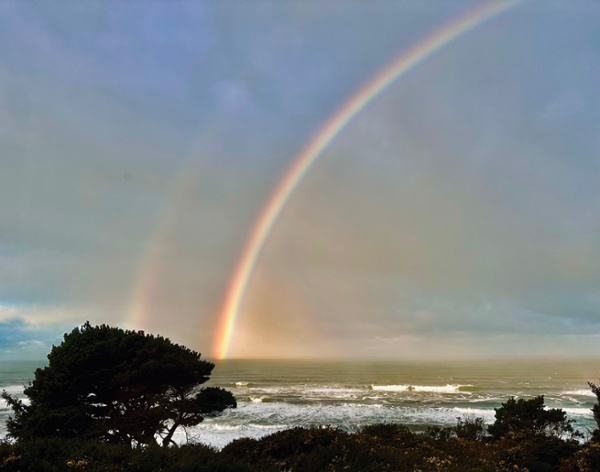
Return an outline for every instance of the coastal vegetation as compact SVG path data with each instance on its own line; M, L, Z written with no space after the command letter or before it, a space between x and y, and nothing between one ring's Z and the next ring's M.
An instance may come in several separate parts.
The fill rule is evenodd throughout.
M214 365L200 358L200 354L162 337L105 326L92 326L88 323L65 335L62 343L51 350L46 367L36 370L34 379L24 392L30 401L24 401L6 392L1 395L14 412L7 422L9 437L0 442L0 472L63 471L112 472L343 472L415 471L428 472L600 472L600 385L588 384L599 401L592 410L598 428L585 436L576 431L562 409L544 407L544 396L529 398L509 398L495 409L495 422L487 427L482 418L464 416L452 427L430 427L426 431L416 432L401 424L374 424L353 432L329 426L287 429L258 439L242 438L233 441L220 450L199 443L177 444L173 439L176 429L191 426L237 405L231 392L215 387L200 387L210 378Z
M199 388L210 376L215 364L201 359L199 353L174 343L163 337L103 325L91 326L89 322L65 335L62 344L53 347L48 357L48 366L35 370L35 378L24 391L29 400L28 404L4 391L1 396L13 410L13 416L6 422L9 436L24 442L42 438L77 438L131 446L151 445L159 441L164 447L174 443L173 437L178 428L196 425L206 417L215 416L227 408L236 407L236 400L230 392L216 387Z
M0 443L0 470L10 472L48 471L133 472L181 471L186 472L320 472L324 471L377 472L407 471L438 472L550 472L597 472L600 468L600 443L592 438L583 443L571 432L559 433L565 425L549 424L550 428L528 429L527 423L495 436L490 434L480 418L460 418L455 426L446 428L430 428L424 432L414 432L405 426L396 424L381 424L368 426L354 433L331 427L305 428L292 428L258 439L244 438L235 440L219 451L202 444L189 444L164 448L156 444L133 447L103 441L50 437ZM497 409L497 415L511 422L517 418L510 418L511 399ZM520 404L521 410L537 411L542 398L538 397Z

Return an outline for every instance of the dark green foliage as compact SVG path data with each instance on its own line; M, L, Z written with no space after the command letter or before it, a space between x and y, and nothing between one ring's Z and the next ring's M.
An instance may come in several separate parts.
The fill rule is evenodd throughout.
M483 418L466 416L465 417L457 419L457 424L455 428L455 433L458 438L474 441L482 441L485 435L485 430Z
M597 403L593 405L592 409L593 417L596 423L597 427L594 431L591 439L597 442L600 442L600 384L598 385L591 382L587 382L592 391L596 395Z
M265 468L270 467L276 470L314 470L305 465L301 469L298 463L306 461L308 456L318 457L317 464L323 464L322 456L329 458L331 453L330 448L337 438L348 434L335 428L316 428L308 429L297 427L275 433L259 440L249 439L239 439L232 442L223 449L222 453L226 456L242 460L247 463L259 463Z
M232 393L219 388L197 388L208 380L214 365L201 359L199 353L174 343L165 338L103 325L94 327L87 323L65 335L62 344L53 347L48 357L49 366L35 371L35 380L24 390L30 401L28 405L4 392L2 396L13 410L13 416L6 423L10 436L23 441L53 437L98 440L130 446L155 443L155 436L159 434L163 445L170 445L176 428L196 425L208 416L215 416L226 408L237 406Z
M484 419L477 417L466 416L461 418L457 418L457 423L455 427L447 427L443 428L437 427L429 427L424 434L434 439L440 441L446 441L453 438L465 439L471 441L483 441L486 436L486 431L483 420Z
M500 408L496 408L495 423L488 427L488 431L494 439L509 437L513 438L525 435L539 434L560 437L566 436L571 437L575 435L572 425L573 421L567 419L565 411L558 409L544 409L544 396L539 396L528 400L511 397Z
M571 468L564 467L564 472L596 472L600 471L600 443L596 440L592 440L580 450L574 454L573 458L568 463Z
M427 436L437 441L447 441L451 438L454 437L455 433L454 429L450 427L442 427L435 426L431 427L428 427L424 433Z
M0 472L63 472L67 471L106 472L262 472L264 469L247 465L229 458L222 458L218 452L207 446L201 445L188 445L180 447L164 448L154 445L142 448L131 448L125 445L61 438L45 438L23 443L5 444L0 447Z
M261 464L265 469L290 472L316 472L320 471L343 472L441 471L454 472L537 472L556 471L567 472L600 470L592 468L577 468L577 464L595 464L600 453L590 450L585 455L579 452L582 447L577 441L560 437L543 428L538 432L507 437L497 440L487 437L481 418L460 418L454 428L431 428L424 434L416 433L401 425L391 424L381 424L364 427L361 431L351 434L332 428L294 429L277 433L261 439L240 439L225 447L221 454L252 464Z
M518 466L526 469L532 472L546 472L557 471L563 463L567 462L580 448L579 442L571 440L565 440L555 436L537 433L533 433L529 435L524 435L517 441L510 439L504 440L499 446L501 457L509 464Z
M386 472L409 471L434 472L599 472L600 448L595 441L582 446L575 441L540 433L502 438L497 441L479 437L477 432L474 438L458 437L458 432L466 423L478 425L478 421L460 420L456 427L444 428L450 434L436 435L416 433L401 425L388 424L368 426L353 434L334 428L295 428L258 439L240 439L232 442L220 452L199 444L165 448L154 445L132 449L126 445L64 438L46 438L12 444L0 443L0 472L47 472L70 471L103 472L291 472ZM466 436L473 436L469 428Z
M453 436L442 439L435 439L428 435L413 432L404 426L395 424L379 424L365 427L359 432L351 434L332 428L294 429L277 433L261 439L242 439L234 441L223 449L222 454L252 464L259 463L267 470L293 472L385 472L418 470L423 471L449 471L508 472L508 465L500 464L501 460L496 450L478 440L470 441Z
M369 437L378 438L385 442L393 442L395 443L400 442L407 446L414 444L418 437L405 426L391 423L380 424L368 425L362 428L361 433Z

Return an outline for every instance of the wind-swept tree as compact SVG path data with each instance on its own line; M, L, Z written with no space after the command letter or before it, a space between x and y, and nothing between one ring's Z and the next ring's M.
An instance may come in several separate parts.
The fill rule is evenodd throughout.
M14 412L7 422L9 435L20 440L26 440L42 437L75 437L101 440L133 446L159 442L166 446L173 443L173 436L178 428L196 425L205 418L219 415L225 408L236 407L235 397L228 391L215 387L200 388L210 377L214 364L200 359L200 354L163 337L104 325L92 327L88 322L65 336L60 346L54 346L48 356L48 366L36 370L34 379L24 392L29 399L28 404L3 391L2 395Z
M560 438L578 436L572 425L573 421L568 419L564 410L555 408L549 409L544 408L544 395L528 399L516 399L511 397L498 408L495 408L495 422L488 427L488 431L494 438L528 436L536 434Z

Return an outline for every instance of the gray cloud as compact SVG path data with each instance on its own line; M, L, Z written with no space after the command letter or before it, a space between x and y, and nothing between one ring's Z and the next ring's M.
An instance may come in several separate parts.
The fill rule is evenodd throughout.
M431 30L470 7L470 3L381 2L378 9L368 9L360 2L264 2L249 4L180 2L177 6L131 2L122 10L101 2L65 8L55 4L3 3L0 64L0 134L2 149L0 181L0 300L24 303L13 316L32 325L55 317L57 326L94 322L125 323L137 304L144 305L143 328L162 333L195 348L209 350L225 289L252 225L280 175L312 133L379 68ZM600 270L598 168L598 104L597 9L584 2L566 10L559 2L546 9L524 5L440 50L367 107L332 144L298 189L271 235L249 288L240 319L239 340L246 355L258 355L261 342L275 356L293 348L296 354L318 353L406 353L439 341L444 349L470 338L474 346L461 352L508 353L507 344L530 334L539 352L562 332L571 344L582 334L598 331ZM14 350L50 339L26 335L25 324L6 324L6 345Z
M371 339L397 339L423 346L447 335L447 343L468 336L489 338L489 347L477 344L482 352L510 353L506 342L530 335L537 347L519 352L541 353L553 344L547 340L562 335L576 352L577 337L599 332L600 308L597 302L597 287L600 281L598 161L589 157L598 153L597 135L572 132L597 124L597 107L583 107L579 113L556 109L550 121L546 105L567 96L574 81L585 94L596 86L592 67L565 49L557 60L544 52L548 41L570 41L576 45L581 32L564 27L560 36L546 32L525 45L526 30L506 39L502 29L491 27L440 53L440 59L429 61L396 84L352 122L317 163L298 190L272 236L261 267L279 277L288 277L312 308L306 315L337 339L351 339L359 346ZM544 19L548 28L561 19L551 12ZM364 331L364 319L373 319L372 329ZM398 345L387 354L407 351ZM573 79L568 84L563 74L565 68Z

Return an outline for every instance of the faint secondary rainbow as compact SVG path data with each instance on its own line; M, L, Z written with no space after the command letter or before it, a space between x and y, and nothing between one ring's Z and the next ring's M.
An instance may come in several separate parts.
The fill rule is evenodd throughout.
M150 233L151 237L146 243L146 249L142 254L141 261L128 309L123 323L127 329L138 330L148 329L148 321L160 288L162 273L167 256L168 247L173 245L173 229L178 218L182 217L178 212L194 187L197 176L195 168L185 167L172 177L167 187L166 197L161 206L154 230Z
M227 358L238 313L250 278L257 260L274 225L292 194L312 165L325 149L354 116L391 84L439 49L476 27L515 6L521 0L498 0L480 6L437 30L403 53L368 82L339 109L313 137L308 144L295 158L291 166L277 185L266 204L253 228L229 285L220 315L214 347L214 356L218 359Z

